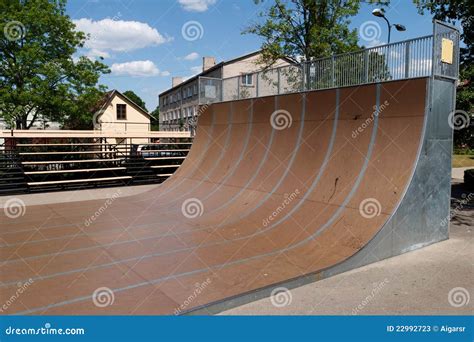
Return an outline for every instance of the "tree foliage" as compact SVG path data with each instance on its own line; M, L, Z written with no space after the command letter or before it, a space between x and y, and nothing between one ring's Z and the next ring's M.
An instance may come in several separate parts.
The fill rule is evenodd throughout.
M359 50L357 29L349 29L350 18L359 12L361 0L273 0L259 15L261 20L248 28L243 32L257 35L263 38L261 63L268 67L280 58L287 58L296 63L303 61L307 62L337 54ZM268 87L273 88L280 86L280 91L284 92L332 87L339 84L358 84L365 78L369 80L387 79L389 77L387 68L381 68L374 71L369 70L369 74L365 75L364 56L358 55L350 59L339 58L333 64L322 61L314 63L307 63L304 67L294 65L280 69L278 78L269 71L263 73L262 80L266 82ZM371 53L368 59L373 63L377 62L377 65L384 65L385 56L375 53ZM263 0L254 0L257 5L264 5L268 3ZM373 1L374 4L388 5L387 1L382 2Z
M98 61L93 61L85 57L73 58L78 48L83 47L86 37L84 33L76 31L73 22L65 13L66 0L0 0L0 67L0 115L4 120L20 129L29 129L39 118L59 122L68 127L83 126L91 123L92 114L90 110L103 95L105 87L97 85L100 75L109 72L107 66Z
M258 14L264 20L254 23L243 32L257 35L263 38L262 50L264 63L270 65L280 58L285 57L297 62L301 60L309 61L315 58L326 57L332 54L341 53L358 50L358 40L357 31L349 29L350 18L358 13L361 0L275 0L271 5ZM265 5L265 0L253 0L258 5Z
M426 1L414 0L415 3L422 14L426 11L432 12L434 19L436 19L454 24L458 21L462 27L462 31L461 38L465 45L464 47L461 47L461 63L466 65L471 64L474 60L474 2L470 0L431 1Z
M146 109L146 104L143 99L139 97L136 93L131 90L128 90L123 93L123 94L132 101L139 106L144 110L148 112L147 107Z

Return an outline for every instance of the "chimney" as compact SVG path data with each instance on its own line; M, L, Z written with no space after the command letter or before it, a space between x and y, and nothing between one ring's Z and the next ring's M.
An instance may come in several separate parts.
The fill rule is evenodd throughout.
M203 72L211 68L216 65L216 61L214 57L203 57Z
M172 87L174 87L182 83L183 82L183 78L181 77L172 77Z

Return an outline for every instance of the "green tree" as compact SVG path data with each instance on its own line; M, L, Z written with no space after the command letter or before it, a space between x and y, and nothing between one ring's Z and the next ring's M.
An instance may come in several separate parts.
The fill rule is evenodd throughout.
M134 92L132 90L128 90L123 93L123 94L132 101L139 106L144 110L148 112L145 102Z
M274 0L273 4L258 14L264 22L256 22L243 31L247 34L254 34L263 38L262 51L265 64L270 65L280 58L284 57L297 62L301 59L309 61L315 58L325 57L334 54L358 50L358 40L357 31L349 29L350 18L358 13L361 0L336 1L332 0ZM257 4L261 4L265 0L253 0Z
M273 0L272 4L258 14L263 20L252 25L243 32L247 34L254 34L263 38L261 63L267 67L271 66L278 58L286 58L296 63L302 61L306 62L336 54L359 50L357 29L349 29L350 18L359 12L361 0ZM277 87L280 81L280 92L288 92L300 90L330 87L340 83L345 79L344 85L359 84L364 81L364 58L362 54L357 62L360 66L354 68L354 60L338 59L333 71L332 63L320 63L316 65L308 65L304 68L296 65L281 69L278 79L272 72L263 73L262 79L273 88ZM368 80L383 79L389 77L387 68L382 68L367 76ZM373 53L368 58L371 63L379 62L381 66L385 64L385 56ZM253 0L257 4L261 4L265 0ZM384 1L381 5L387 5L388 1ZM352 75L347 75L349 69ZM373 1L374 5L380 1Z
M84 33L76 31L73 22L65 13L66 0L0 0L0 115L4 120L20 129L28 129L40 118L47 120L60 122L67 126L91 124L93 115L90 111L103 95L105 87L97 85L100 75L109 72L107 66L98 61L93 61L85 57L73 58L78 48L83 47L86 37Z
M465 112L472 117L474 102L474 88L473 84L474 78L474 2L467 0L452 0L448 2L427 2L416 0L415 2L421 14L428 10L433 15L435 19L453 23L459 22L462 27L462 31L461 38L464 44L461 48L460 78L462 86L458 87L456 108ZM470 148L474 148L474 131L472 125L467 128L460 130L456 130L454 134L454 145L457 147L466 146Z

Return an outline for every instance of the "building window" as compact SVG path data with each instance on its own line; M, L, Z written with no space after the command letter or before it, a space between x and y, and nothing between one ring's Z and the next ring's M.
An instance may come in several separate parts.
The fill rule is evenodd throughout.
M191 86L187 88L187 93L188 97L191 97L192 95L192 90Z
M241 75L241 84L244 86L253 86L253 75L251 74Z
M197 95L198 93L198 84L194 84L194 95Z
M116 107L117 120L125 120L127 119L126 108L126 104L117 104Z

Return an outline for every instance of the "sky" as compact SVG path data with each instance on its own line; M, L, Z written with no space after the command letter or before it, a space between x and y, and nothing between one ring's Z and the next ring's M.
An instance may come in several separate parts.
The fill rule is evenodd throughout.
M91 58L104 57L103 62L110 67L111 73L101 77L100 83L122 92L132 90L144 100L149 111L154 110L158 103L158 94L170 88L172 76L191 77L201 71L203 56L214 56L218 62L234 58L259 49L262 41L259 37L240 33L247 27L262 19L258 17L258 13L273 1L267 0L262 4L256 5L253 0L68 0L67 11L79 30L90 34L90 38L83 49L79 50L77 55L85 55ZM411 0L392 0L386 11L386 16L391 22L405 25L408 31L402 32L392 31L392 42L432 34L432 19L430 14L420 15ZM387 42L387 25L383 19L373 16L371 12L376 6L364 2L358 15L352 18L350 27L358 30L360 45L373 46Z

